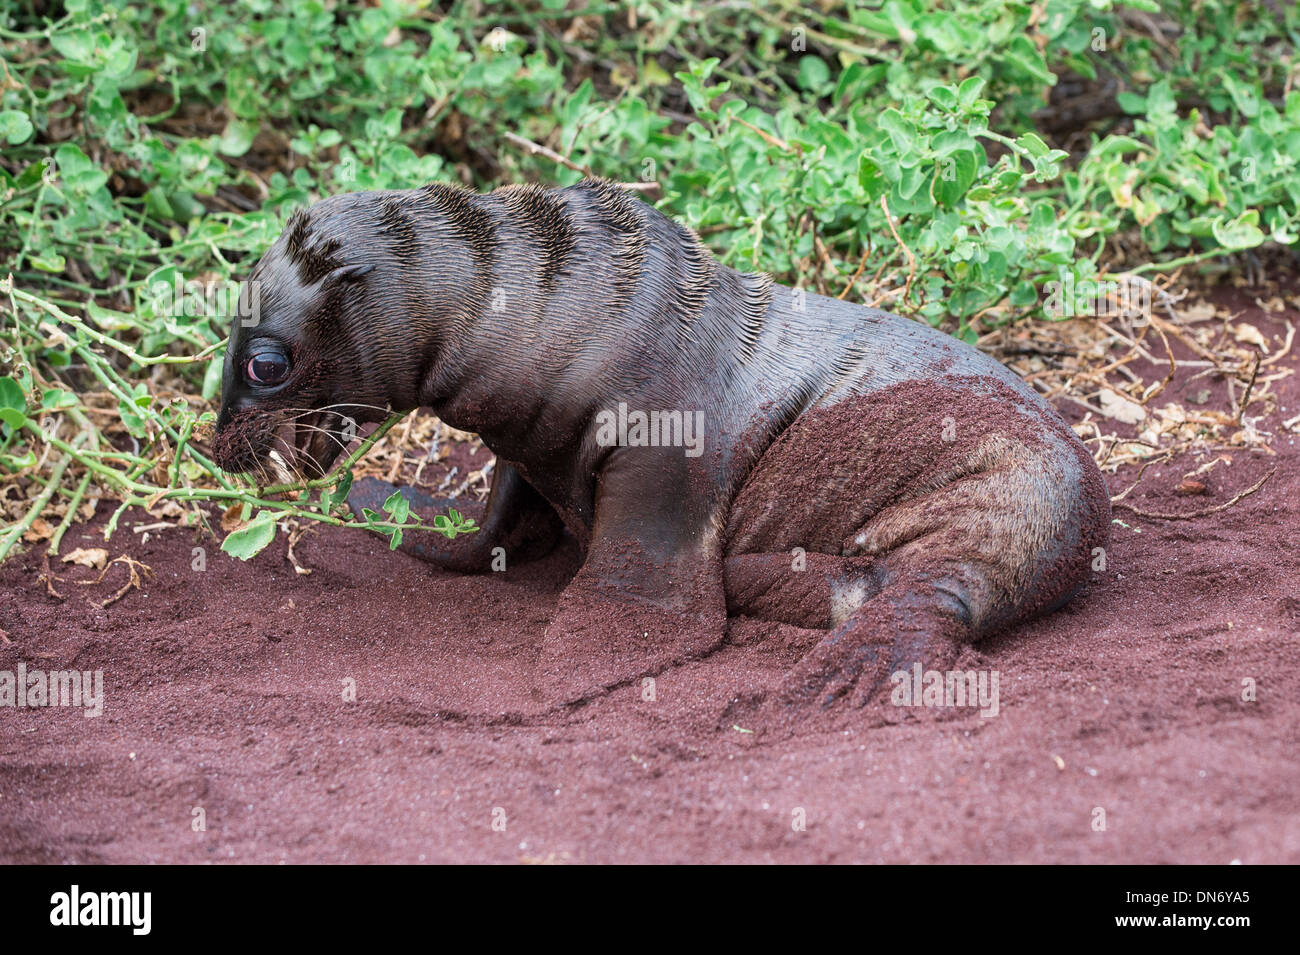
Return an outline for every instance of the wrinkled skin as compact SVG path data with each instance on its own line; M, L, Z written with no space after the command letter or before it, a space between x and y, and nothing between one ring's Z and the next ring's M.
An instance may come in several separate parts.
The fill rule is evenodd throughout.
M230 470L285 469L313 475L328 469L345 445L343 414L360 423L383 420L387 409L430 408L454 428L476 432L499 459L480 532L454 541L413 536L403 548L444 567L488 571L495 546L516 562L545 554L567 528L585 555L545 635L539 661L539 690L552 699L577 700L711 650L723 642L729 610L829 631L788 677L782 695L792 703L868 702L900 668L943 669L967 643L1068 600L1087 579L1094 550L1106 546L1110 504L1093 462L1066 424L1017 376L979 352L916 322L734 272L711 259L689 231L607 184L588 181L560 191L510 187L482 197L439 185L405 193L358 193L326 199L294 221L253 270L262 294L256 324L236 323L228 348L214 457ZM602 441L601 414L623 405L632 410L703 412L703 452L694 457L681 446L621 446ZM248 379L248 360L268 348L281 348L291 367L284 383L266 387ZM353 506L375 506L392 488L359 486Z

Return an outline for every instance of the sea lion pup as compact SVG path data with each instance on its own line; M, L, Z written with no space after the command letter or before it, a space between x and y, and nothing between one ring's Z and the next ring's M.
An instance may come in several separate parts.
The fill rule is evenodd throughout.
M385 411L426 406L454 428L478 433L498 459L480 532L456 540L412 541L408 548L450 569L488 570L496 547L514 561L546 553L567 527L586 555L544 636L539 659L539 688L567 700L581 699L712 650L724 640L728 611L830 631L784 679L783 698L828 704L843 696L865 703L892 673L919 663L941 670L964 644L1063 604L1087 581L1095 550L1107 543L1111 507L1101 475L1074 432L1032 389L998 362L938 331L888 313L785 287L718 264L691 231L605 181L586 180L562 190L510 185L485 195L438 183L416 190L335 195L296 215L251 273L260 293L260 314L234 323L227 352L213 458L227 470L324 473L342 449L346 419L381 421ZM392 488L359 487L354 503L375 507Z

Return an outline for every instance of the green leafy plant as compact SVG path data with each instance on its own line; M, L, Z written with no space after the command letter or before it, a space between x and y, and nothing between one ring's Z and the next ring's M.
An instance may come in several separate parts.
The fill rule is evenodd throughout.
M423 0L355 2L65 0L55 20L16 0L0 0L0 466L31 490L0 530L2 558L50 502L77 503L91 493L119 501L110 529L127 507L162 499L184 501L197 522L202 501L240 505L244 522L226 546L243 557L265 546L286 516L340 524L347 467L321 485L261 490L236 486L194 447L217 393L226 320L209 306L180 307L157 289L237 282L280 232L290 211L336 191L414 187L438 178L486 187L521 179L567 185L590 173L637 184L646 198L696 229L726 264L771 272L776 280L913 315L970 340L997 323L1057 317L1044 290L1119 274L1141 275L1250 252L1265 243L1296 244L1300 211L1300 94L1292 90L1300 12L1286 4L1266 18L1244 0L1052 0L1039 4L978 0L871 0L850 4L689 4L673 0L586 4L513 0L436 6ZM412 523L401 500L361 521L396 545ZM473 526L449 514L437 531L463 533Z

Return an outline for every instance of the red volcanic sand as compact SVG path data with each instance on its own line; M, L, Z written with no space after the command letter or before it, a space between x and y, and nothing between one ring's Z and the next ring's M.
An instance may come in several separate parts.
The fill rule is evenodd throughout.
M1226 501L1277 466L1266 487L1223 513L1187 522L1149 521L1118 510L1107 571L1065 610L985 642L973 658L1000 674L1000 715L890 707L772 720L759 704L818 633L740 619L718 652L658 675L652 702L635 683L581 706L545 711L533 696L534 662L560 590L578 566L572 543L544 561L477 578L438 572L357 531L311 533L295 551L312 575L296 576L280 542L247 564L226 558L209 538L206 572L191 571L193 532L169 529L141 544L126 522L109 547L151 565L154 577L105 610L96 605L126 582L121 564L94 587L92 571L60 564L62 603L46 595L34 553L0 567L0 668L104 670L105 711L95 720L69 709L0 709L0 860L11 862L632 862L1300 862L1300 645L1299 445L1278 423L1300 412L1300 384L1293 378L1275 385L1283 410L1263 420L1277 456L1238 450L1209 476L1209 496L1181 497L1173 488L1208 455L1151 467L1129 501L1144 509L1189 511ZM1167 395L1208 387L1220 398L1225 385L1179 372ZM1285 316L1245 313L1276 344ZM100 543L89 526L68 534L63 550ZM1133 482L1131 468L1107 479L1114 493ZM1240 699L1247 677L1258 686L1256 703ZM344 680L355 680L357 702L343 702ZM196 807L206 814L206 832L191 829ZM1092 828L1097 808L1105 810L1106 831Z

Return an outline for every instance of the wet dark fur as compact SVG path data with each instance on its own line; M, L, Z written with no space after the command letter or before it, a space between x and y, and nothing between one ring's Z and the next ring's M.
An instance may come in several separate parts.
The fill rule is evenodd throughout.
M1110 508L1099 474L1071 430L1026 384L990 358L930 328L883 312L788 289L717 264L692 232L608 183L588 180L562 190L513 185L483 196L441 184L410 191L335 196L296 216L251 276L261 283L261 321L231 333L214 454L223 467L246 471L265 459L276 429L303 409L325 409L309 421L337 429L339 414L376 422L387 408L428 406L455 428L477 432L500 461L482 532L454 545L411 541L429 559L460 569L487 569L492 548L508 540L515 553L544 553L564 525L588 554L546 639L559 655L591 600L695 621L692 638L663 657L680 658L720 641L727 609L837 629L789 681L789 693L845 693L871 669L917 656L916 647L955 646L1065 601L1087 578L1094 550L1106 543ZM622 402L632 409L705 412L705 454L691 459L680 448L600 447L594 417ZM265 338L283 342L293 354L295 375L280 389L257 389L241 374L248 355ZM317 474L337 457L337 441L300 432L296 466ZM791 576L792 549L824 556L804 577ZM613 667L597 684L627 679ZM956 432L952 441L939 433L949 418ZM898 632L919 636L899 650Z

